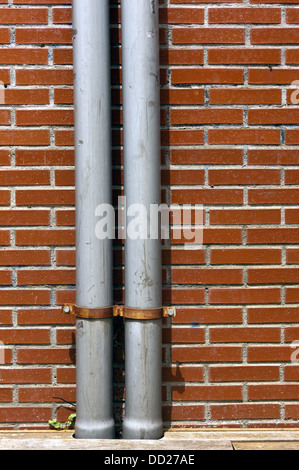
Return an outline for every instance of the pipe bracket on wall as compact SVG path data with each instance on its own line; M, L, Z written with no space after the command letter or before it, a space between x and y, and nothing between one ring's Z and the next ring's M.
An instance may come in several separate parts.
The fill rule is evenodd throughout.
M80 307L76 305L64 305L62 308L63 313L66 314L70 314L74 315L79 318L91 319L95 319L112 318L113 316L113 307L94 308L90 309L91 308Z
M92 309L85 308L76 306L77 305L69 304L62 307L62 312L65 314L71 314L76 316L80 318L97 319L102 318L121 317L130 319L143 320L150 320L166 318L172 318L176 317L176 307L166 307L147 309L143 309L126 307L122 305L117 305L112 307L108 307Z

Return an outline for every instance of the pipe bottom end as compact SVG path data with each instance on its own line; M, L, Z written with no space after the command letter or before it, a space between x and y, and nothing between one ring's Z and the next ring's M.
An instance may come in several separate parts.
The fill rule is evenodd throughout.
M158 440L162 438L164 434L163 431L163 425L162 421L156 422L149 422L136 419L131 419L125 418L123 426L123 439L152 440Z
M115 439L115 425L113 419L111 423L111 421L103 423L104 422L95 422L91 423L76 421L75 431L74 435L75 439Z

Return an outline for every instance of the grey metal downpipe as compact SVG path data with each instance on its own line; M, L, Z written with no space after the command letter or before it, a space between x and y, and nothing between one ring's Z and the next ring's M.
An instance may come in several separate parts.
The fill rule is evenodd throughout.
M112 204L111 159L110 53L109 12L109 0L73 0L74 72L75 140L76 196L76 305L89 311L113 306L112 273L112 241L107 239L103 240L98 239L95 234L96 216L96 209L99 204ZM112 377L113 365L112 360L113 320L112 314L105 318L76 318L77 335L76 339L77 345L76 373L77 389L77 411L75 437L80 439L105 439L114 437L114 425L112 403Z
M122 63L124 147L124 185L127 209L134 204L141 204L147 210L148 233L149 237L149 218L151 204L160 204L160 127L159 42L158 0L122 0L121 5L122 31ZM162 319L147 320L125 319L125 416L122 435L126 439L157 439L163 436L162 411L162 369L161 365L162 345L161 335L162 331ZM125 242L125 306L137 309L155 309L162 306L161 255L161 239L132 239L127 235Z

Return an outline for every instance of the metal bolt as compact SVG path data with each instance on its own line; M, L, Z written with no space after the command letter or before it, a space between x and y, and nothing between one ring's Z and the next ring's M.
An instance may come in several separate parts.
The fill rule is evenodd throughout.
M172 308L168 310L168 316L172 317L173 315L174 317L175 313L174 308L173 310Z
M66 314L69 314L70 312L70 307L66 306L63 308L63 312Z

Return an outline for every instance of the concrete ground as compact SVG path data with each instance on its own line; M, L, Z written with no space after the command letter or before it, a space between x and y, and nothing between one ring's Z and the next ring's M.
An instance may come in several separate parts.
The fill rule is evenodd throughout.
M272 430L266 429L262 430L218 429L183 430L173 429L165 432L164 437L158 441L138 440L84 440L74 439L74 431L0 431L0 450L88 450L137 451L141 450L160 451L173 451L225 450L299 450L299 430Z

